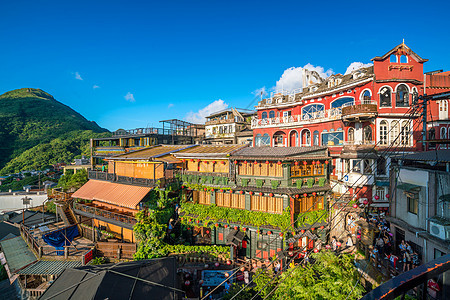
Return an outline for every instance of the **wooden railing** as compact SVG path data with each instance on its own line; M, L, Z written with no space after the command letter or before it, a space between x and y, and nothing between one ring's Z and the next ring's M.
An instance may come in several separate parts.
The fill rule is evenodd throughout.
M130 243L108 242L97 242L96 245L97 254L104 257L122 259L133 259L133 256L137 249L137 245L134 243Z
M375 115L378 113L376 101L372 101L374 102L360 104L349 106L343 107L342 110L342 117L344 118L353 115L368 115L370 116Z
M20 231L22 236L30 248L40 257L43 255L43 247L41 247L34 237L23 224L20 224Z
M136 220L134 217L114 212L109 211L105 209L99 208L94 206L86 205L79 203L73 203L73 208L90 214L103 217L108 219L115 220L120 222L129 224L134 225L138 222Z
M66 201L70 199L71 199L71 197L72 193L68 193L54 189L49 189L47 193L48 193L48 198L57 200L58 201Z

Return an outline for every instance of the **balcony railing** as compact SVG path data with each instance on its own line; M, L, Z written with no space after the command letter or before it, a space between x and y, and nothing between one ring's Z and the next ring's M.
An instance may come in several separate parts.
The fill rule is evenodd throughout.
M132 226L136 224L137 223L136 219L132 216L127 215L120 213L108 210L92 205L87 205L79 203L73 203L73 208L80 211L93 215L105 218L105 219L114 220L122 223L129 224Z
M378 113L378 106L377 101L369 100L362 100L360 104L348 103L344 104L342 108L342 117L343 119L354 118L368 118L375 117Z
M97 171L89 171L89 179L91 179L107 181L111 182L127 184L145 186L152 187L156 186L156 184L157 180L153 179L139 178L123 176L116 175L112 173L109 173Z
M316 123L331 120L336 120L341 118L341 108L334 108L328 110L306 113L298 115L261 119L254 117L252 120L252 128L273 127L283 126L300 125L304 125L312 123Z

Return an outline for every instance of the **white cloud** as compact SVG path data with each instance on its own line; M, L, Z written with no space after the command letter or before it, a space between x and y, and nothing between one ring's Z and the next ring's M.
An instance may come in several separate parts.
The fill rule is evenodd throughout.
M168 107L169 109L173 107L174 105L175 104L171 103L167 105L169 106Z
M274 88L277 91L281 91L281 90L289 92L294 91L292 90L303 88L303 84L302 80L303 76L303 69L307 69L311 71L316 71L322 78L326 78L333 74L332 68L325 71L324 67L318 66L314 66L309 63L302 67L292 67L285 70L280 78L277 82Z
M80 74L79 72L76 72L74 73L75 79L79 80L83 80L83 79Z
M197 124L203 124L206 120L206 116L211 115L211 114L224 109L228 108L229 105L222 100L220 99L216 100L205 107L201 109L197 112L192 112L192 111L187 113L185 119L189 122Z
M134 95L132 93L128 92L124 97L126 101L133 102L134 104L135 100Z
M97 85L93 85L93 89L97 89L101 87Z
M354 71L361 68L369 67L373 65L374 64L370 63L365 64L361 62L352 62L347 69L345 73L345 75L349 74Z
M262 87L252 92L252 94L259 97L260 96L264 97L268 95L268 93L265 86Z

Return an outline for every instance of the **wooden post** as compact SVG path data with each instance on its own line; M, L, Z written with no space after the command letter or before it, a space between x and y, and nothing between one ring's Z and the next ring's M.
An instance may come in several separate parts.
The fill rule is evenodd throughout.
M120 245L118 245L117 252L117 258L120 259L121 257L121 252Z
M68 254L69 250L68 252L68 246L64 246L64 255L65 259L68 259L69 252Z
M43 247L41 246L39 246L38 251L39 249L38 254L39 259L41 259L43 255Z
M94 219L91 219L92 223L92 239L94 243L96 241L95 234Z

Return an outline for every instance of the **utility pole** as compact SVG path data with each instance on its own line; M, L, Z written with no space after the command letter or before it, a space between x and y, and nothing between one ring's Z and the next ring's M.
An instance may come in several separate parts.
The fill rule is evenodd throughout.
M422 127L423 125L422 132L422 139L423 151L425 151L428 149L426 141L427 141L427 97L425 93L422 98L423 99L423 103L422 108L423 106L422 117Z

